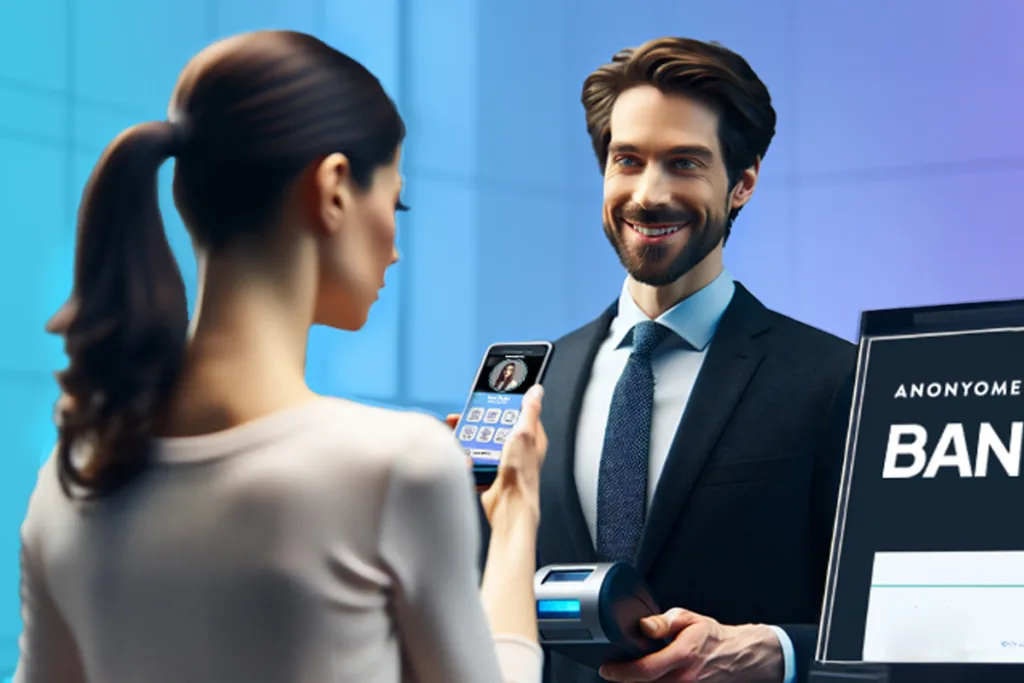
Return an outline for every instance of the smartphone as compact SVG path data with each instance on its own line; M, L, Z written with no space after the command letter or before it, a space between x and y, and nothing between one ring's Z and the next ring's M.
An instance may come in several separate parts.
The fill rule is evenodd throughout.
M469 396L456 428L457 438L473 462L473 471L477 486L488 486L495 480L504 442L519 417L524 394L534 385L541 383L555 347L550 341L494 344L488 348L480 365Z

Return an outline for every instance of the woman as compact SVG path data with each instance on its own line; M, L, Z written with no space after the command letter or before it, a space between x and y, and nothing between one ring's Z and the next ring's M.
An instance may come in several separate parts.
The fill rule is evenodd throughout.
M501 370L500 374L495 383L494 387L497 391L502 392L514 389L518 384L515 380L515 372L516 368L513 362L507 362Z
M258 683L539 681L541 665L532 595L538 505L537 474L546 449L538 392L526 400L521 428L505 448L501 474L482 500L494 530L482 589L476 582L478 530L464 457L449 428L427 417L314 396L303 380L308 328L315 323L352 331L363 326L389 266L396 262L394 212L401 209L398 163L405 126L377 80L359 64L308 35L264 31L227 39L203 51L184 69L171 100L169 120L125 130L104 152L87 185L81 205L72 297L49 326L65 337L70 366L60 375L59 444L42 471L23 528L23 636L16 682L175 683L203 681ZM182 280L163 231L157 200L157 170L168 157L175 156L174 198L197 249L201 295L190 329Z

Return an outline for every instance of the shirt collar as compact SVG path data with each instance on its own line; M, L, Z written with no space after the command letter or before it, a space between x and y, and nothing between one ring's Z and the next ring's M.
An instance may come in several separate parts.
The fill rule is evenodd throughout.
M713 338L719 322L732 299L735 289L734 280L724 268L722 273L712 282L683 300L654 320L667 327L696 350L704 350ZM623 285L618 304L618 312L611 325L610 332L618 349L631 342L631 332L636 323L651 320L637 305L628 291L628 279Z

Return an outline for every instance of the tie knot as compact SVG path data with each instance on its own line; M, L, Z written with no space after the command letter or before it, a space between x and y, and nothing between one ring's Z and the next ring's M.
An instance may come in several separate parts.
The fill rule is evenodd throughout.
M669 328L659 323L652 321L645 321L637 324L633 329L633 349L632 353L644 357L650 357L658 345L665 341L672 332Z

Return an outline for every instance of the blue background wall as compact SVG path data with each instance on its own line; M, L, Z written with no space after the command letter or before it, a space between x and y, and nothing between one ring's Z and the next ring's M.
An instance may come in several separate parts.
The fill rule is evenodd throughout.
M69 293L75 207L85 180L102 147L125 126L162 117L177 73L192 54L216 38L261 27L310 31L366 63L393 93L411 127L404 165L412 212L400 220L402 262L393 273L366 330L352 336L318 329L311 340L309 378L323 392L443 413L459 408L483 348L493 341L555 337L595 316L617 294L623 274L600 229L601 180L584 131L579 93L583 78L620 48L667 34L719 40L746 56L773 92L781 122L755 198L740 218L726 252L727 266L770 306L852 340L861 309L1023 296L1024 280L1017 265L1024 242L1015 213L1024 173L1024 136L1018 132L1024 101L1024 47L1015 46L1024 15L1020 0L859 0L853 4L816 0L555 0L372 0L2 0L0 11L0 304L4 322L0 348L0 483L0 676L13 670L19 626L17 584L18 529L39 463L52 445L51 405L57 394L51 373L63 364L59 342L42 334L42 324ZM164 171L165 215L192 291L195 271L186 236L169 200L169 167ZM519 271L493 272L489 256L513 243L518 248Z

